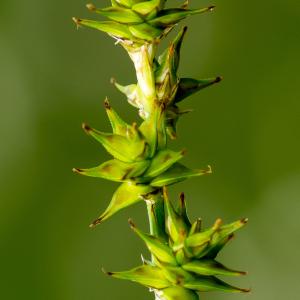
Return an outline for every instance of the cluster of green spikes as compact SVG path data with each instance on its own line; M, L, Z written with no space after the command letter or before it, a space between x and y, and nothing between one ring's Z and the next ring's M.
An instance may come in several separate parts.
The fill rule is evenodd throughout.
M218 275L241 275L245 273L228 269L215 260L218 253L233 236L233 232L240 228L246 223L246 218L228 225L222 225L220 219L209 229L202 230L200 219L191 224L188 218L183 194L181 195L178 208L174 209L167 195L166 187L189 178L211 173L210 166L200 169L191 169L179 162L185 154L185 150L175 151L168 148L168 141L177 138L177 122L180 117L190 111L179 107L180 102L200 90L220 81L219 76L202 80L178 77L178 71L182 42L188 27L183 27L162 54L157 54L160 41L171 32L178 22L190 15L211 11L213 6L202 9L188 9L187 1L180 8L165 8L166 1L162 0L141 1L137 0L112 0L112 7L101 9L90 3L86 7L91 11L107 17L110 21L96 21L73 18L77 26L86 26L105 32L116 40L116 44L121 45L128 53L135 66L137 83L122 86L112 78L113 85L127 97L128 102L138 109L142 122L130 124L123 120L111 106L107 98L104 102L105 109L112 128L112 133L100 132L83 123L83 130L100 143L113 158L96 167L87 169L74 168L74 172L88 176L101 178L122 183L115 192L107 209L89 226L93 227L106 220L119 211L141 201L146 202L151 232L146 234L137 229L130 220L131 227L145 242L152 255L151 261L143 260L143 265L127 272L106 273L116 278L127 279L139 283L151 289L155 294L157 300L198 299L197 291L219 290L233 292L245 292L249 290L234 287L214 277Z
M130 225L133 230L145 243L152 255L152 261L143 260L143 265L128 271L122 272L108 272L107 274L116 278L130 280L141 284L154 290L157 295L163 294L164 299L180 299L187 300L198 299L197 292L215 291L236 292L248 292L248 289L243 289L232 286L217 278L216 275L223 275L236 276L245 275L245 272L237 271L229 269L217 261L216 258L221 249L233 238L234 232L242 227L247 223L247 219L243 219L227 225L222 225L221 219L217 219L211 228L203 230L200 218L193 223L191 223L187 215L184 194L180 195L178 208L175 210L167 194L166 188L163 188L163 200L165 211L165 217L164 228L158 223L154 205L153 203L149 203L149 214L151 218L151 227L152 234L147 234L138 229L130 219L129 221ZM177 298L174 297L175 293Z

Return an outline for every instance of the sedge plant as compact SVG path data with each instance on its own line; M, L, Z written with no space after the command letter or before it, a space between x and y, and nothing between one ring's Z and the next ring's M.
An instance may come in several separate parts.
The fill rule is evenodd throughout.
M202 169L191 169L179 162L185 156L185 150L175 151L170 149L168 141L176 138L176 128L178 119L188 111L180 107L181 102L191 95L220 81L222 77L203 79L179 78L178 71L182 43L188 27L180 28L174 39L162 53L158 53L158 45L176 26L182 20L191 15L206 13L213 10L213 6L197 9L188 9L188 1L175 8L166 8L166 0L111 0L111 7L99 8L92 4L87 5L88 10L107 20L92 20L73 18L78 27L85 26L107 33L115 42L126 50L135 67L137 83L122 85L113 79L112 82L117 89L126 96L129 103L137 108L141 121L129 124L114 110L107 99L103 103L113 131L109 133L96 130L83 123L84 131L102 145L112 157L112 159L90 169L75 168L74 172L83 175L105 179L120 183L107 208L89 227L94 227L108 219L116 213L138 202L145 202L150 224L150 233L142 232L130 219L129 224L135 234L145 243L151 254L151 260L143 259L141 265L130 270L121 272L104 272L113 277L136 282L150 289L154 294L156 300L199 300L198 292L208 291L245 292L250 290L232 286L217 277L221 275L240 276L246 273L227 268L216 259L222 249L233 237L236 231L247 223L247 218L225 225L218 218L210 228L202 228L201 219L191 222L187 214L185 197L182 192L175 206L169 198L167 187L183 180L212 173L210 166Z

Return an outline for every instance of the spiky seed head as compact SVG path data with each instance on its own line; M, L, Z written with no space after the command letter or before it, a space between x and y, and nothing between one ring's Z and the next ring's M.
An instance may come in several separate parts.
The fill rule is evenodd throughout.
M186 224L185 216L178 214L170 203L166 188L165 187L163 192L166 211L165 227L168 238L162 240L158 236L146 234L139 230L135 224L129 219L130 226L145 243L155 259L151 263L147 264L147 271L143 269L145 264L139 267L125 272L109 273L114 277L133 281L154 289L157 295L161 295L161 299L174 299L175 292L180 295L182 300L197 299L197 292L208 291L243 292L249 292L249 289L244 289L232 286L219 279L218 276L237 276L246 275L246 272L238 271L228 268L216 260L216 257L225 245L232 237L233 233L247 223L248 219L244 219L228 224L222 225L222 221L219 217L210 228L205 229L201 229L199 224L193 225ZM174 241L173 231L184 232L188 231L190 235L184 234L181 240ZM177 220L172 222L173 232L168 229L170 226L169 222L176 216ZM153 279L159 271L160 277ZM160 289L158 286L164 286Z

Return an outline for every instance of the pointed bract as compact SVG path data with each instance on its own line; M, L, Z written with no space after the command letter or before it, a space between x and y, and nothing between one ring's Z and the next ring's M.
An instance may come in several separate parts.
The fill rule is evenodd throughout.
M137 162L129 163L123 162L117 159L113 159L102 164L100 166L88 169L79 169L77 168L73 171L82 175L101 178L113 181L120 182L126 181L132 178L137 177L144 173L148 167L150 163L149 161L145 160Z
M237 271L229 269L215 260L201 259L203 260L195 260L183 265L182 268L187 271L189 271L195 273L199 275L225 275L236 276L245 275L246 273L241 271Z
M247 289L243 289L236 287L232 286L217 278L212 276L200 276L195 280L184 284L184 287L201 292L213 291L234 292L248 292L251 290Z
M104 272L108 275L119 279L123 279L132 281L143 285L150 288L158 289L162 289L166 288L170 286L170 282L164 277L161 271L158 267L156 267L149 265L144 265L139 267L138 267L128 271L122 272Z
M137 185L131 182L125 182L115 192L109 205L103 214L90 225L90 227L93 227L109 218L114 214L121 210L138 202L143 200L143 196L154 191L149 185L143 185L139 184Z
M133 230L145 243L150 252L160 261L172 265L177 265L176 259L175 258L171 250L167 244L163 241L151 235L145 233L140 230L133 224L131 220L129 220L130 225Z
M205 170L193 170L186 167L179 163L175 163L172 167L168 169L168 170L157 177L152 181L151 180L151 185L155 187L160 187L170 185L178 182L183 181L189 178L203 175L211 173L211 169L209 168Z

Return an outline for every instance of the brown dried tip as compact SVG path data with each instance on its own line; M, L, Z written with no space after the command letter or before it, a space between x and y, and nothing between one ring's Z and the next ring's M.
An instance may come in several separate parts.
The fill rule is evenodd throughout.
M115 84L116 83L116 79L113 77L111 77L110 82L111 84Z
M184 155L186 155L187 151L186 147L185 149L181 150L181 154Z
M92 130L90 126L85 123L82 123L82 129L88 133Z
M217 83L223 80L223 77L221 76L217 76L215 80L215 83Z
M81 19L74 17L71 19L73 20L75 24L79 26L81 23Z
M128 221L129 224L132 229L135 229L136 227L131 218L129 218Z
M71 170L75 173L79 173L80 174L83 170L78 168L74 168Z
M106 97L104 101L104 105L106 109L111 109L111 108L108 98Z
M243 223L244 224L248 223L249 218L248 220L248 218L244 218L240 220L242 224Z
M250 287L249 289L247 289L239 288L240 291L246 293L252 292L251 291Z
M220 218L218 218L215 222L213 226L213 229L216 230L220 227L222 223L222 219Z
M89 228L93 228L100 224L102 220L102 218L98 218L100 219L97 219L92 223L89 225Z
M248 272L246 271L239 271L238 273L243 276L248 275Z
M91 11L96 11L96 9L97 9L95 5L91 3L90 3L86 5L87 9Z
M101 270L103 273L110 276L113 275L113 272L107 272L102 266Z
M181 203L184 203L185 201L185 196L184 192L181 192L180 195L180 199Z

